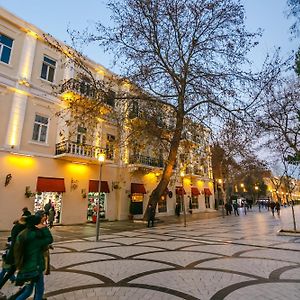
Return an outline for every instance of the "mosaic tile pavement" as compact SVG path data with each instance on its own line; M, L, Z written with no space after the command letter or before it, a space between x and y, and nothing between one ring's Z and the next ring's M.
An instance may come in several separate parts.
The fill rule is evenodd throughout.
M47 300L58 300L135 299L166 299L236 300L245 299L300 300L300 237L279 236L275 233L282 225L282 220L289 217L287 208L280 217L273 217L267 212L260 213L253 211L244 216L237 217L233 216L190 222L185 228L180 224L175 224L102 235L97 243L92 237L56 243L51 253L51 275L45 276ZM8 283L2 290L8 295L17 288Z

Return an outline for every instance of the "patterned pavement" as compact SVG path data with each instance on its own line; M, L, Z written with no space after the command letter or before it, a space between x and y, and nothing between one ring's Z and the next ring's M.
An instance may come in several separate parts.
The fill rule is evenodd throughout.
M232 300L249 299L300 300L300 236L277 236L277 231L283 227L291 227L290 207L282 210L281 216L272 217L266 210L260 213L254 210L244 215L193 221L185 227L181 224L162 225L152 228L146 228L101 235L99 243L93 238L83 238L55 243L51 255L52 274L45 276L47 300L68 300L125 299L138 300L142 299L163 300L171 299ZM4 293L9 294L17 288L8 283L3 289ZM297 207L296 212L299 218L300 207Z

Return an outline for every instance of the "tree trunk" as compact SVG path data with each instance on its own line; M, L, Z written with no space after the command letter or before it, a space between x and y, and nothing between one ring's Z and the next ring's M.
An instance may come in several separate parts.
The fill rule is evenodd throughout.
M166 163L166 164L163 171L162 177L156 188L153 190L149 198L148 204L147 206L151 203L154 208L156 208L158 202L162 195L164 195L166 189L168 185L173 172L174 166L176 162L177 155L179 146L180 145L181 137L183 126L183 120L184 118L182 113L178 112L177 114L176 127L173 137L170 144L170 149ZM146 217L146 211L143 218L145 219Z

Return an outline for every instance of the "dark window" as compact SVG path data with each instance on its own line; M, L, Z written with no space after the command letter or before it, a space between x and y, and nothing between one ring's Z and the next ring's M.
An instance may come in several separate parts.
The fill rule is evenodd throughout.
M48 81L53 82L54 80L54 76L56 64L56 61L51 59L46 56L44 56L41 73L41 78L42 78Z
M0 34L0 61L5 62L3 63L9 64L13 42L13 39L10 38L2 34Z

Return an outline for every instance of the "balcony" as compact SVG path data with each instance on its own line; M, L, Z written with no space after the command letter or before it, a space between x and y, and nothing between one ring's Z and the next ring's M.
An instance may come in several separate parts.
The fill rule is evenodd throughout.
M97 164L98 162L97 158L99 153L105 153L106 157L106 160L114 160L114 155L113 151L107 149L95 146L83 144L79 144L68 140L56 144L55 157L71 161L87 163L92 163Z
M146 156L137 154L135 155L131 155L129 158L129 164L134 165L141 165L146 166L163 168L164 166L163 160L162 159Z
M115 94L114 92L110 90L104 93L103 91L103 93L87 81L82 80L70 79L69 80L62 84L61 91L62 93L69 92L74 92L74 93L90 99L99 99L102 95L103 101L104 103L111 107L115 107Z

